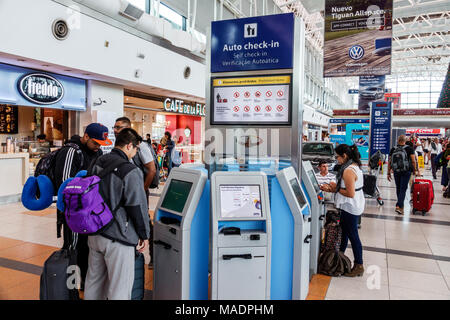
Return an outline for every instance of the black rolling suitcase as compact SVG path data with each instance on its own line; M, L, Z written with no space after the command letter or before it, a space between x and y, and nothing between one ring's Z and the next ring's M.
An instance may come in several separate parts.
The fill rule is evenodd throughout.
M78 287L76 282L79 281L80 276L75 273L76 268L70 266L76 266L77 260L77 254L75 249L62 249L52 253L50 257L45 261L40 280L40 300L79 300L79 296Z
M136 251L135 264L135 277L132 291L131 300L143 300L144 296L145 288L145 259L143 254Z

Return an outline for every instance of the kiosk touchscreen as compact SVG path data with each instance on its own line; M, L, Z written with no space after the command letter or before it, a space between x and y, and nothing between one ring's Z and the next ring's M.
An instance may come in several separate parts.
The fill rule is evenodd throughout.
M302 300L306 299L308 293L309 287L310 249L311 237L311 222L310 209L304 192L295 171L292 166L277 172L277 177L293 218L294 224L293 247L288 250L292 251L290 259L292 278L292 300ZM276 236L273 230L273 237L272 241L274 242Z
M214 172L211 177L211 231L212 243L211 298L222 300L264 300L270 298L270 257L271 231L270 208L267 177L263 172Z
M208 266L209 244L209 186L206 172L200 170L180 168L173 168L156 207L155 215L153 243L154 249L154 280L153 299L158 300L168 299L175 300L189 299L196 300L208 300Z
M320 189L320 187L313 168L310 161L302 161L302 180L310 202L311 212L311 232L312 238L310 252L310 277L318 272L317 271L318 262L324 216L325 218L325 206L323 197L323 193Z

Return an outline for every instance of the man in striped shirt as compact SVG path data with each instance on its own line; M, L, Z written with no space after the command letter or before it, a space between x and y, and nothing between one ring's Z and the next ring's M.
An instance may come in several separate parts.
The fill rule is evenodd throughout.
M319 185L326 184L328 184L333 181L334 182L336 182L336 176L328 171L328 164L326 161L322 160L321 160L318 165L319 173L316 173L316 177L318 181Z
M83 136L75 135L67 142L65 146L60 149L56 156L56 165L54 169L55 185L57 191L62 183L69 178L74 177L79 171L88 169L93 161L99 156L103 154L100 145L111 145L112 143L108 138L108 128L98 123L91 123L86 128ZM88 248L86 235L78 235L77 250L77 263L80 268L82 281L83 285L87 271L89 248ZM63 233L64 241L63 248L67 248L72 244L74 235L65 222L64 212L57 210L57 237L61 238L61 227L63 227Z

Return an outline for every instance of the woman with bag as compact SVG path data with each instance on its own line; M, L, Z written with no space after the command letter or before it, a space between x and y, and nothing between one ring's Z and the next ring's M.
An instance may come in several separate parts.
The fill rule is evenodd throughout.
M331 182L330 184L321 186L321 190L335 193L335 204L340 214L340 222L342 229L342 239L340 247L340 251L344 253L350 240L355 260L352 271L343 275L348 277L362 276L364 272L363 263L362 245L358 233L358 220L365 208L365 200L363 190L363 174L360 168L361 164L359 151L355 145L350 146L342 144L335 148L336 158L341 167L336 177L337 183Z

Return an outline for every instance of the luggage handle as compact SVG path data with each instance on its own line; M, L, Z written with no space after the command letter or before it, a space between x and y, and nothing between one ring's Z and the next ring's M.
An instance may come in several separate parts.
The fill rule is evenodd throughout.
M235 258L248 259L246 260L252 259L252 255L250 254L236 254L234 255L223 255L223 260L230 260L234 258Z
M161 245L165 248L164 249L168 250L172 248L173 247L169 244L160 240L157 240L153 242L156 245Z
M320 221L324 220L325 216L325 214L323 214L319 216L319 219Z

